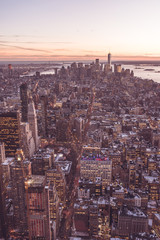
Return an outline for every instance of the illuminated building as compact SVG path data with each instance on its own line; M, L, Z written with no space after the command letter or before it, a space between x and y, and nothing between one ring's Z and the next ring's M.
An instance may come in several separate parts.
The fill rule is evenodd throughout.
M93 182L90 180L85 179L81 179L80 181L79 179L79 191L78 189L79 196L84 197L82 198L86 198L89 193L90 197L92 195L98 196L102 195L102 183L101 179L97 179L95 180L97 181Z
M5 149L6 157L14 157L15 155L16 150L20 147L20 119L19 112L9 112L5 113L1 113L0 116L0 141L4 142L5 146Z
M7 221L6 214L5 197L5 191L3 177L3 172L2 163L4 162L5 158L5 154L4 143L0 143L0 238L8 239L7 238L8 233L7 228Z
M13 162L11 163L10 168L10 173L12 188L13 207L14 209L14 227L19 230L19 232L25 233L27 230L26 206L25 191L25 178L31 174L31 169L30 162L26 161L25 162L25 157L22 150L20 149L18 149L15 155L15 158Z
M114 72L115 74L120 73L121 73L122 69L121 70L121 65L119 64L114 64Z
M53 167L53 168L46 171L46 175L47 181L48 181L53 184L56 188L56 190L60 201L63 205L65 203L66 195L66 182L65 177L60 167L58 166L57 166Z
M134 189L135 183L135 163L132 161L130 161L129 164L129 184L130 188Z
M160 227L159 229L160 223L160 214L156 213L154 214L153 223L153 228L157 234L158 236L159 238L160 236Z
M82 179L88 179L96 183L97 179L101 179L103 187L103 191L107 185L111 183L112 169L112 161L111 161L105 157L97 156L93 156L91 157L83 157L81 160L81 165L80 174Z
M156 171L157 167L157 164L155 160L151 158L149 158L148 161L148 172L151 173L153 172L151 171Z
M49 186L46 186L46 181L45 176L36 175L32 175L25 183L26 194L28 199L27 206L27 211L29 230L29 239L44 239L51 240L51 231L50 222L49 201Z
M159 195L160 193L159 188L160 186L158 177L154 177L146 175L144 176L143 177L143 187L146 187L149 193L148 192L148 196L149 200L154 200L152 201L159 200Z
M96 205L90 205L89 208L89 227L90 235L96 237L97 237L98 233L98 206Z
M37 117L35 108L33 100L31 99L29 104L28 107L28 119L30 130L32 131L32 135L34 139L36 151L38 149L39 143L38 132L37 121Z
M57 235L59 229L60 217L60 210L59 212L60 203L57 192L55 187L52 182L51 184L49 181L49 202L50 218L50 222L51 220L53 224L54 222L56 227L55 235Z
M78 199L89 199L90 197L90 189L84 188L85 187L82 187L78 188Z
M154 181L151 183L149 183L149 199L152 200L159 200L160 190L159 192L160 186L159 181L155 181L154 183Z
M26 83L25 83L21 85L20 88L20 92L21 106L22 118L22 122L28 122L28 88Z

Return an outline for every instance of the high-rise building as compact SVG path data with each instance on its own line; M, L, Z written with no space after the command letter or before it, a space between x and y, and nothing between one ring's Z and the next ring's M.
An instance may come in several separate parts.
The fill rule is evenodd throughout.
M79 140L82 140L83 130L84 122L82 118L77 118L79 117L75 118L74 123L75 128L76 132L76 135Z
M4 163L5 159L6 159L5 152L5 147L4 143L1 143L0 141L0 163Z
M90 205L89 208L89 225L90 235L96 237L98 236L98 206L96 205Z
M13 72L12 68L12 64L8 64L8 76L11 77L12 77Z
M99 59L96 59L95 62L95 66L96 70L100 70L100 64Z
M3 179L3 172L2 163L4 162L5 158L5 154L4 143L0 143L0 238L8 239L7 238L8 233L7 228L7 222L6 213L5 196L5 191Z
M32 175L25 183L25 185L27 196L28 201L27 206L27 212L29 228L29 239L42 239L51 240L51 228L50 221L49 200L49 186L46 185L46 181L45 176L36 175Z
M110 68L111 66L111 54L109 52L108 57L108 64Z
M45 137L47 136L47 96L41 96L41 117L42 131L42 136Z
M17 149L20 148L20 117L19 112L9 112L5 113L1 113L0 116L0 141L5 143L5 149L6 157L14 157Z
M59 118L56 122L56 137L57 141L66 142L68 141L69 137L68 125L68 121L67 120L63 118Z
M39 143L38 132L37 121L37 117L35 108L33 100L31 99L29 104L28 107L28 119L30 130L32 131L32 135L34 139L36 151L38 148Z
M28 122L28 90L27 83L23 83L20 87L20 91L21 105L22 118L22 122Z
M65 203L66 195L66 180L64 174L59 166L54 166L53 168L46 171L46 175L47 181L48 181L53 184L56 188L57 193L60 201L60 203L64 204Z
M50 182L48 183L49 187L49 202L50 216L50 220L52 223L52 235L56 235L58 234L60 219L60 213L59 209L60 207L60 203L57 193L55 186L54 186L52 182L51 184ZM55 222L55 228L53 227L54 225Z
M45 175L45 172L49 169L51 168L52 160L52 156L50 152L44 150L44 151L41 149L39 149L33 156L31 159L32 165L32 174L35 175Z
M33 155L35 151L35 144L34 139L32 135L32 132L29 127L29 123L28 122L24 122L20 124L21 140L21 146L23 151L26 158L31 158Z
M25 157L22 150L20 149L18 149L15 155L15 158L13 162L10 166L10 173L12 188L13 207L14 209L14 226L19 232L24 233L27 231L27 222L26 207L25 188L25 178L30 175L31 175L31 165L29 161L25 161Z

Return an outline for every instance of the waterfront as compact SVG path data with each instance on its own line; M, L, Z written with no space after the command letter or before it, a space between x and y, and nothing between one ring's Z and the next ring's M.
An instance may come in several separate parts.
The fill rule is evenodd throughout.
M160 83L160 65L152 64L134 64L130 65L126 64L122 64L122 68L127 69L133 70L134 74L134 76L144 79L151 79L156 82ZM62 66L67 67L71 65L67 62L59 62L59 65L53 67L48 70L42 71L41 74L53 74L55 73L55 69L53 68L61 68ZM36 72L33 72L29 73L29 76L33 76L35 73ZM112 65L112 69L114 70L114 65ZM85 63L88 64L88 61Z
M123 65L121 66L125 69L129 68L127 69L133 70L134 74L134 76L139 77L143 79L151 79L156 82L160 83L160 65L152 64L141 64L137 65L136 64L132 65Z

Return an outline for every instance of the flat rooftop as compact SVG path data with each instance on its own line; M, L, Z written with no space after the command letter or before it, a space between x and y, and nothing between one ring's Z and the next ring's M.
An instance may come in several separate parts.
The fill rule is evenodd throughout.
M42 187L44 184L45 180L45 176L37 175L32 175L31 178L29 178L26 182L26 183L28 186L29 187Z

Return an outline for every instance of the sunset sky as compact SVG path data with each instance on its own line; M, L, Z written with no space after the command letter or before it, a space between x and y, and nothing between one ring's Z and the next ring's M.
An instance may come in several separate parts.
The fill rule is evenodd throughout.
M97 57L101 59L105 59L109 51L112 53L113 59L135 59L151 59L160 60L160 0L135 0L133 1L127 0L40 0L0 0L0 60L48 60L52 61L62 60L85 59L93 59Z

